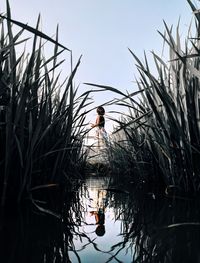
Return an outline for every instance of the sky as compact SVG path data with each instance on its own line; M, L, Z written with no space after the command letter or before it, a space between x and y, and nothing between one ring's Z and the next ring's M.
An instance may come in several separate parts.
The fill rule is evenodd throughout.
M12 18L34 27L36 24L37 18L40 12L42 19L42 31L52 37L55 33L57 24L59 24L59 42L73 51L73 60L75 64L81 54L82 55L81 64L75 79L77 85L83 90L91 89L83 83L87 82L111 86L124 92L127 90L130 92L136 91L135 77L137 73L135 62L128 49L131 49L141 60L145 50L151 64L151 51L155 51L160 56L163 42L161 37L157 31L164 32L164 28L163 19L169 26L173 25L175 30L180 17L180 31L183 38L186 34L193 15L189 5L186 0L106 0L13 0L9 0L12 13ZM94 106L113 98L113 94L104 92L93 96L94 102ZM0 12L5 11L5 0L0 0ZM65 52L66 60L69 60L69 53ZM192 2L198 6L199 2L198 0ZM63 69L63 74L67 74L67 70ZM91 120L96 115L94 111Z

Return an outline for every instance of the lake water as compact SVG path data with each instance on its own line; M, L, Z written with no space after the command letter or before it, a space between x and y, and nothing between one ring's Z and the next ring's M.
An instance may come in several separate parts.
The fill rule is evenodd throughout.
M74 237L74 243L77 255L72 252L70 253L70 257L73 263L79 262L77 258L80 258L82 263L94 262L98 263L105 262L131 262L133 248L131 248L129 243L122 245L124 240L123 215L123 210L121 206L116 203L111 193L115 189L109 189L110 182L108 177L91 176L87 178L80 192L80 199L83 206L81 226L77 227L77 232L86 234L86 236L80 238L78 235ZM98 213L99 209L104 212L105 220L104 224L98 225L95 218L95 213ZM124 200L128 198L126 193L117 193ZM119 244L116 248L112 247Z
M200 215L199 202L179 196L175 199L171 195L166 198L162 198L151 193L146 193L140 194L133 190L131 183L121 180L121 183L116 184L113 180L108 177L103 177L96 174L89 174L84 181L77 183L72 191L66 195L66 201L62 208L61 218L41 212L37 208L25 209L16 213L11 210L5 218L1 217L0 226L0 263L7 263L92 263L121 262L125 263L138 262L169 263L173 262L188 263L196 263L200 262ZM57 213L52 206L49 212L53 212Z

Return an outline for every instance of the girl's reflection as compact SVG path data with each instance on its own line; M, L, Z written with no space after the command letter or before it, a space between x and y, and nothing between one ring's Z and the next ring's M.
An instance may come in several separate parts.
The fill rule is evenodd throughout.
M98 208L100 209L96 212L94 211L90 212L90 214L95 216L95 218L97 226L95 232L98 236L103 236L105 233L105 227L104 225L105 221L105 217L104 208Z
M106 197L106 191L104 190L98 190L97 199L94 201L96 201L96 205L97 211L91 211L90 214L92 217L94 214L96 223L97 226L95 231L96 235L101 236L103 236L105 233L105 215Z

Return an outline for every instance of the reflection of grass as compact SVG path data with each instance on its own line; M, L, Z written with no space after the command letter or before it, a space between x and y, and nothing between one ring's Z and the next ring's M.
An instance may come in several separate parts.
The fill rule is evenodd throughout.
M73 80L80 63L80 59L63 85L59 84L59 74L55 74L58 67L62 62L58 61L60 55L66 48L58 43L58 34L56 34L56 40L50 38L39 31L39 19L36 29L32 28L16 21L11 20L9 4L7 2L7 18L3 17L0 21L1 32L0 47L1 45L0 62L0 142L1 146L0 167L1 178L0 181L1 202L3 206L7 198L20 202L23 197L29 195L32 189L36 187L41 190L53 184L62 184L73 176L81 169L85 161L85 157L82 153L82 144L84 132L84 116L83 112L86 102L88 96L87 91L83 96L77 97L77 90L73 85ZM16 46L25 40L20 40L23 30L27 30L34 34L32 52L28 55L25 51L19 56L16 55ZM53 55L46 60L43 55L43 47L42 38L55 44ZM14 35L12 23L19 25L22 29ZM61 51L58 50L62 47Z
M133 251L133 262L159 262L163 263L176 262L198 262L200 236L199 209L199 201L195 201L194 199L174 199L172 198L164 199L160 195L158 199L151 193L132 192L132 186L126 188L128 193L109 192L108 195L109 200L112 200L112 205L115 211L116 219L120 219L122 223L121 229L123 230L123 241L117 244L111 248L111 252L115 251L115 255L129 245L129 252Z
M107 163L97 162L88 162L86 166L86 167L85 171L90 173L88 174L94 173L96 175L109 176L110 174L110 169Z
M140 207L139 211L133 215L134 220L131 219L132 224L131 224L126 237L129 241L131 238L135 245L135 262L197 262L198 258L199 232L199 225L192 224L191 222L198 222L199 216L195 211L200 204L196 203L194 208L194 202L182 201L173 202L169 201L159 203L159 201L151 200L146 199L143 208ZM169 228L172 223L178 223L173 227Z
M65 202L62 202L62 213L60 214L60 218L50 215L40 213L32 207L27 206L23 211L9 211L8 215L3 219L1 216L0 227L0 252L1 262L8 263L6 262L12 263L19 262L23 263L28 262L36 263L53 262L70 262L69 254L69 250L74 248L73 240L74 234L79 235L74 228L78 221L81 221L81 206L78 194L78 185L73 189L74 191L67 194ZM72 215L72 210L76 215L76 221Z

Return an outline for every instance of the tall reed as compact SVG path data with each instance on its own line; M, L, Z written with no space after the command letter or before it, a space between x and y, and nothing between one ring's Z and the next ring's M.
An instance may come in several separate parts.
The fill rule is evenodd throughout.
M192 9L196 17L195 37L191 37L192 29L189 29L188 36L185 42L184 48L181 47L181 40L179 32L179 24L176 29L176 37L173 36L173 30L164 23L165 27L165 34L159 32L162 37L169 48L169 61L165 62L163 59L153 52L153 56L158 74L153 73L147 59L146 54L143 62L130 50L135 61L139 74L137 81L139 91L131 94L125 94L111 87L96 85L104 90L110 90L122 95L122 98L114 103L120 107L124 107L127 109L122 120L115 120L117 124L115 144L110 149L112 158L110 159L112 167L116 170L115 159L121 151L124 158L120 158L117 167L122 169L118 172L123 174L128 173L134 181L137 177L137 182L143 181L158 189L163 187L167 190L180 191L190 193L198 192L200 188L200 167L199 163L200 153L200 148L199 95L200 78L199 69L200 58L199 35L199 25L200 19L198 11L190 0L188 2ZM119 133L123 134L123 140L117 138ZM139 93L138 100L133 97ZM117 113L123 110L119 109Z
M39 31L40 16L35 29L22 23L11 19L10 8L7 0L7 12L6 16L0 15L0 22L1 33L0 44L0 127L1 131L0 140L1 149L0 164L0 171L1 177L0 181L1 205L4 206L7 199L16 200L20 202L24 196L31 196L35 190L50 187L70 181L70 178L75 177L84 164L85 158L82 148L82 141L85 131L84 121L85 117L84 113L84 109L87 104L88 93L77 96L77 89L74 85L74 78L80 64L80 58L64 83L60 84L60 74L57 74L57 69L63 61L58 61L60 55L64 50L71 51L58 42L58 29L55 40L51 38ZM26 49L20 56L16 56L17 45L21 44L28 39L20 40L21 36L25 30L34 34L31 54L27 55ZM44 40L54 44L54 50L52 55L47 59L45 59L43 50ZM14 25L22 27L19 32L15 34L13 29Z
M140 79L138 82L139 89L144 91L142 94L143 98L142 103L150 116L143 116L140 122L135 122L139 125L142 119L142 124L138 130L141 135L145 138L143 141L145 146L152 155L154 166L159 166L159 176L161 176L167 187L171 186L180 188L187 192L199 192L200 182L199 178L200 168L198 160L200 155L199 140L200 140L199 111L199 76L198 72L199 64L199 45L198 34L200 21L197 14L196 35L194 39L190 39L189 34L185 46L185 51L181 47L181 41L179 33L179 24L176 31L176 39L173 38L172 30L165 24L166 33L161 35L169 47L169 63L167 64L159 57L153 53L154 58L158 73L158 78L154 77L151 71L146 58L144 64L131 52L137 63L137 67L140 74ZM188 1L193 9L195 8L190 1ZM129 132L133 131L131 124Z

